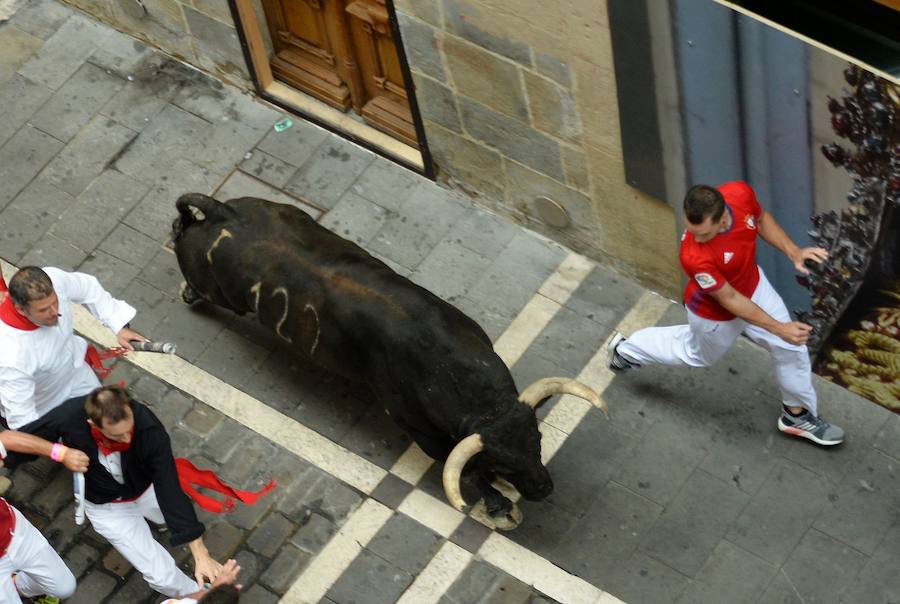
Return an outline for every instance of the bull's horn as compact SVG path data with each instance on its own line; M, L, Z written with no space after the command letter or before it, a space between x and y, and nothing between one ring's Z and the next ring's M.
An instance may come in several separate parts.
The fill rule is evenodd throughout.
M459 511L463 511L466 505L460 490L460 480L462 472L468 461L475 455L482 451L484 447L480 434L476 433L470 435L458 443L452 451L445 462L443 472L443 484L447 498L451 505Z
M542 378L529 386L519 395L519 401L529 405L533 409L545 398L558 394L568 394L577 396L591 403L608 416L608 409L606 404L593 389L573 379L565 378Z

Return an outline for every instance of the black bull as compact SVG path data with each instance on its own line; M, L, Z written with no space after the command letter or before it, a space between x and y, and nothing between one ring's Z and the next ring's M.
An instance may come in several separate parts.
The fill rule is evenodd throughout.
M490 485L498 474L510 482L526 500L540 500L552 493L553 483L541 460L540 434L533 408L553 394L574 393L604 408L594 391L572 380L553 378L538 381L519 395L509 370L495 352L485 330L458 309L400 275L356 245L323 228L300 209L255 198L241 198L222 203L202 194L185 194L175 203L180 216L172 225L176 255L186 282L181 295L188 304L201 298L239 313L257 313L259 321L316 363L332 371L366 382L387 413L435 460L445 460L444 485L449 501L460 510L465 506L459 487L460 472L472 458L472 477L490 513L502 528L515 526L522 519L517 507Z

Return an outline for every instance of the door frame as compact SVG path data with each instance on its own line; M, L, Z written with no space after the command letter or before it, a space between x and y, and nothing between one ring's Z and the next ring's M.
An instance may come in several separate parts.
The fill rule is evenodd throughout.
M271 69L262 33L253 4L256 0L228 0L250 75L259 96L287 111L301 117L408 168L432 180L436 177L435 170L427 144L424 125L419 109L412 77L401 37L393 0L386 0L392 33L397 51L419 147L416 149L369 125L356 121L344 113L274 78Z

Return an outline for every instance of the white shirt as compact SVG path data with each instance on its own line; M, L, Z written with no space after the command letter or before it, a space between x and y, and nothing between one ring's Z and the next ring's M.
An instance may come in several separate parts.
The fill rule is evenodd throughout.
M116 334L136 315L135 309L126 303L115 299L104 290L96 278L90 275L49 267L44 269L51 280L59 301L59 323L53 327L42 326L30 331L17 329L0 321L0 410L12 429L16 429L42 416L69 398L86 394L101 384L84 359L88 342L73 333L73 315L70 303L79 303Z
M113 452L108 455L104 455L103 453L98 453L98 459L101 465L105 467L119 484L124 484L124 475L121 463L121 452Z

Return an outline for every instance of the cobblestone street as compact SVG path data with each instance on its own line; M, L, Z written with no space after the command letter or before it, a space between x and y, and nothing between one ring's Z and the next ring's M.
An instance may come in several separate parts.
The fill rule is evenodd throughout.
M468 199L299 118L283 133L272 128L286 114L53 0L31 0L0 26L0 254L7 278L16 265L52 266L94 274L109 291L139 309L132 327L154 340L177 342L178 357L136 353L118 361L108 383L123 381L169 428L175 454L216 471L235 488L256 489L275 477L279 488L255 504L221 516L200 512L212 556L238 559L246 604L317 602L332 604L516 604L815 603L878 604L900 601L900 417L816 377L823 415L849 432L848 442L830 451L780 434L775 427L781 405L766 352L743 340L711 370L649 368L613 378L602 345L612 331L685 322L684 309L603 266L476 206ZM187 307L177 295L182 278L169 241L176 197L187 192L203 192L222 200L249 195L297 206L343 237L353 240L398 272L459 307L484 327L521 388L546 376L577 377L599 392L610 408L610 418L573 397L554 398L540 409L543 453L556 488L547 501L521 503L526 518L514 532L491 531L479 519L479 508L467 518L445 503L440 471L375 404L365 388L307 365L250 316L241 317L204 304ZM80 582L71 604L158 602L162 599L97 532L73 522L71 475L50 461L27 464L12 474L8 497L56 547ZM112 346L112 334L83 317L77 326L88 339ZM185 547L172 552L180 563L191 558Z

